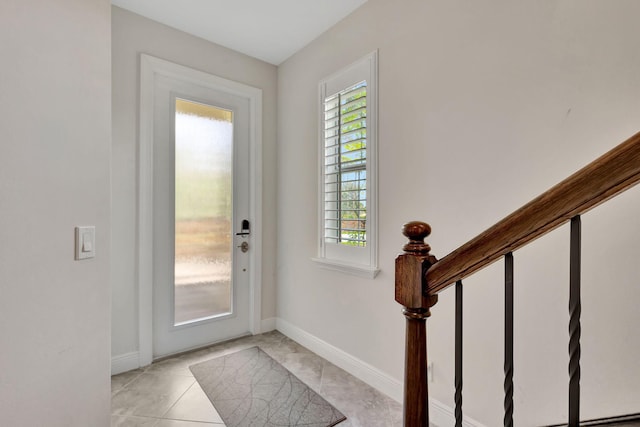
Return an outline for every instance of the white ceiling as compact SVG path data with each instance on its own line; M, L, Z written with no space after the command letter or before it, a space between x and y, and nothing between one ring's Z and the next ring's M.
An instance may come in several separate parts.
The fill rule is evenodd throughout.
M172 27L273 64L278 65L368 0L178 0L112 0L112 4Z

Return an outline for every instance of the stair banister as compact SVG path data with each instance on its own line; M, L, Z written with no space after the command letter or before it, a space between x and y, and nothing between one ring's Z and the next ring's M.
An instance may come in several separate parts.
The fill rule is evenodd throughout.
M405 224L402 232L409 240L396 260L395 300L404 306L403 312L406 318L406 340L404 406L404 427L428 427L429 420L428 407L426 329L426 320L430 315L430 309L437 301L438 293L532 241L630 188L640 182L640 131L591 163L438 261L430 252L430 246L423 241L432 231L428 224L416 221Z

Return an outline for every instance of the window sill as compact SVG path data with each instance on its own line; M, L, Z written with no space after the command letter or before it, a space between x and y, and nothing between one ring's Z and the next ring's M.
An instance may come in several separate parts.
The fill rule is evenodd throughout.
M313 261L321 268L344 273L365 278L372 279L376 277L380 270L369 266L354 264L344 263L337 261L324 258L312 258Z

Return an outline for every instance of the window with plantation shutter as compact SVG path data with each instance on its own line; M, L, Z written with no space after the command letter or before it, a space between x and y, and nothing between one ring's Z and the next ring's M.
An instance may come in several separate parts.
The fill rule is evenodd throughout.
M375 52L321 82L320 87L320 137L319 230L320 236L318 261L322 266L367 277L375 277L377 269L376 153L377 91L376 84L377 54Z
M324 189L325 197L324 206L325 228L324 237L326 242L355 246L366 246L367 242L366 228L367 204L366 166L367 160L367 82L363 81L343 91L326 98L324 104L324 131L325 153Z

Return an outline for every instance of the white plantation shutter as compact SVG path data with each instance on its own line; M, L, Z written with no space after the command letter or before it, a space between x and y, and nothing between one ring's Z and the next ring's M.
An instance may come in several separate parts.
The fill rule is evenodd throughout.
M324 102L324 132L325 152L324 191L325 195L324 206L324 237L326 242L357 246L366 246L367 242L366 226L367 212L367 182L366 175L367 153L367 82L363 81L338 93L328 96Z
M319 257L315 259L321 266L373 278L377 272L376 168L377 53L375 52L330 77L320 82L320 171L319 196Z

